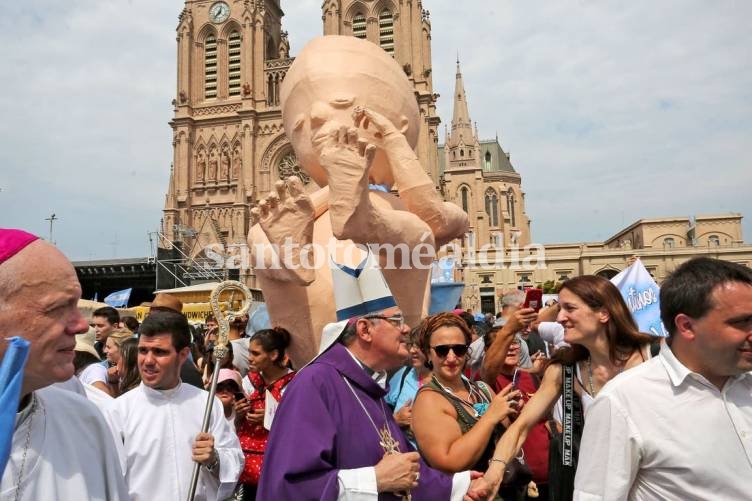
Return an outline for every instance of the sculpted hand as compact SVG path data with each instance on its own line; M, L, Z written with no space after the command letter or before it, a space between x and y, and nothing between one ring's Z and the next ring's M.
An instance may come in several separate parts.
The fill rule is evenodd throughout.
M411 425L412 417L412 399L409 399L394 415L395 420L399 426L404 427L408 427Z
M209 465L216 461L217 456L214 447L214 437L209 433L201 433L197 434L192 447L192 460L205 465Z
M420 456L417 452L403 453L386 455L379 463L375 465L375 470L378 492L393 492L408 491L415 488L418 484L419 460Z
M382 115L368 108L359 106L354 109L353 114L353 118L355 125L367 130L372 130L373 136L377 139L385 139L397 136L404 137L391 121Z
M492 401L487 412L496 420L500 421L507 417L513 417L518 413L521 407L521 392L513 389L511 384L509 384L498 393L496 395Z

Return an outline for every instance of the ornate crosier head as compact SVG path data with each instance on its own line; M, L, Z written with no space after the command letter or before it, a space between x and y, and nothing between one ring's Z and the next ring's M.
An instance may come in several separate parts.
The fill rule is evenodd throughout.
M300 164L313 179L322 187L328 184L326 175L320 164L311 142L312 132L324 122L333 120L342 125L353 126L353 112L357 106L367 107L389 119L396 128L403 133L413 148L417 143L420 124L420 114L413 87L399 64L376 44L349 36L325 36L313 39L304 47L287 73L281 88L281 97L283 120L286 134L292 144ZM386 156L380 149L376 154L371 170L371 178L375 183L391 186L394 181ZM371 142L367 130L361 137Z
M223 281L212 291L209 301L214 315L218 323L218 331L217 340L213 352L214 362L220 362L228 353L228 348L230 325L234 320L247 314L252 301L252 295L249 289L243 283L236 281ZM221 302L220 297L223 292L232 290L237 291L242 295L240 310L232 310L232 303L233 295L229 297L230 307L223 312L221 309Z

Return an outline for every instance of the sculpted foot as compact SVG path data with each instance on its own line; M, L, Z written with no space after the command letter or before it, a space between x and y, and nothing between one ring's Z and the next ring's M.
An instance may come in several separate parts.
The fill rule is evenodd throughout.
M306 264L314 262L313 256L306 256L304 263L301 259L301 255L309 250L313 239L314 207L309 196L305 194L301 181L296 177L291 177L286 180L275 183L275 191L251 210L251 225L258 223L279 259L282 268L292 272L295 278L306 283L312 282L315 276L313 267Z

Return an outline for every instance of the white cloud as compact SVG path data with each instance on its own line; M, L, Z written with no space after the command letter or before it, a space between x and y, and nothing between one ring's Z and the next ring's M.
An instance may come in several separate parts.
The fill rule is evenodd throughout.
M544 242L604 239L638 218L733 211L752 218L749 188L752 183L752 167L746 147L752 134L752 67L748 64L752 39L747 27L752 5L744 1L715 2L672 0L631 2L575 0L548 2L423 0L431 12L434 86L441 95L439 111L444 123L450 123L456 54L459 50L471 114L485 139L498 134L522 178L534 239ZM23 227L46 236L48 228L44 218L56 212L55 239L66 253L77 259L135 256L147 253L147 232L159 225L172 155L170 121L175 90L175 26L184 2L143 0L79 0L62 2L35 0L6 5L0 24L0 63L5 69L0 95L0 225ZM293 55L312 37L321 34L320 0L283 1L284 27L290 34ZM746 238L752 234L752 219L744 221Z

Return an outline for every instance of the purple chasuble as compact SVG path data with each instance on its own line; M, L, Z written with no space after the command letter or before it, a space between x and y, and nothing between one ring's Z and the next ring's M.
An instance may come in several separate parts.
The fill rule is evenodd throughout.
M382 401L386 393L355 361L342 345L336 344L312 364L300 371L289 385L276 413L265 452L257 499L261 501L336 501L339 491L337 476L339 470L375 466L384 456L377 432L343 378L347 378L377 427L383 428L385 420L383 409L386 409L386 420L395 440L399 441L401 451L408 452L413 450L386 405L382 409ZM450 500L452 477L430 468L421 460L419 486L411 492L413 501L429 500L433 501ZM381 492L378 500L399 500L397 496Z

